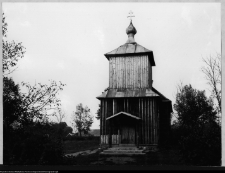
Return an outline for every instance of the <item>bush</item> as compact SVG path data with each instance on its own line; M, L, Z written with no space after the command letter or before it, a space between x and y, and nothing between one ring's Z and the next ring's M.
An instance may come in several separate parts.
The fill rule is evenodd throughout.
M220 166L221 154L221 140L220 136L221 132L220 133L220 128L221 127L216 124L211 124L213 125L206 124L202 130L198 129L193 130L189 135L185 136L183 136L180 140L180 145L181 151L186 161L194 165L207 166Z
M26 127L22 129L18 129L13 131L7 134L11 136L6 140L4 140L4 164L18 164L26 165L49 164L60 164L62 161L64 153L63 152L63 145L61 136L58 130L56 129L50 124L33 123ZM9 138L11 142L13 142L8 146L9 143Z

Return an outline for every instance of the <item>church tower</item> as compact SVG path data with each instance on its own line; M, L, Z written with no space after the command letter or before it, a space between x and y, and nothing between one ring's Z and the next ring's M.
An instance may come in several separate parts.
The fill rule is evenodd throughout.
M134 36L137 32L131 21L130 24L126 30L127 36L128 34L128 39L126 43L125 44L110 52L105 54L105 55L109 61L109 88L112 89L112 88L117 89L142 89L146 88L151 89L152 87L152 66L155 66L153 52L136 43L134 37Z
M138 33L131 20L126 32L128 38L125 44L105 54L105 56L109 62L109 87L101 95L97 97L101 102L100 134L101 138L101 145L106 145L110 146L125 144L132 144L138 146L157 146L160 142L162 143L166 141L166 137L170 129L170 115L172 111L172 106L171 101L156 90L152 85L152 67L155 66L153 51L147 49L136 42L134 36Z

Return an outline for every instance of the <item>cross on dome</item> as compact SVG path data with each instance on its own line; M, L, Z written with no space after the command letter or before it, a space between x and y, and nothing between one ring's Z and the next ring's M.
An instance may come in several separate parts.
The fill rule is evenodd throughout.
M133 26L132 21L132 17L136 17L134 16L132 11L130 11L129 14L128 18L129 16L131 20L130 19L130 24L126 30L126 32L128 36L127 44L128 43L136 43L134 39L134 36L137 32L136 28Z
M134 16L132 11L130 11L128 16L126 17L130 18L131 22L132 21L132 17L136 17Z

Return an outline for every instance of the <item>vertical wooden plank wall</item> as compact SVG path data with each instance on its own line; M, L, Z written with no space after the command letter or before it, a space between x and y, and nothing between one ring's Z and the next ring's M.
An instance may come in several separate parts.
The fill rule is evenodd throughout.
M143 97L141 100L141 115L142 123L141 124L142 128L141 126L142 130L142 134L141 137L142 135L141 139L142 143L144 143L144 139L143 141L144 135L144 125L143 112Z
M152 72L152 68L147 55L141 55L143 56L138 56L118 57L111 57L109 60L109 87L112 88L151 88Z
M101 107L100 112L101 110L100 115L100 137L102 134L102 100L100 100L100 109Z
M139 140L140 144L157 144L158 142L158 134L159 126L158 122L159 118L159 114L158 109L157 102L156 98L136 98L137 100L136 109L138 110L137 115L141 118L139 126ZM100 135L108 135L109 133L109 122L105 120L107 119L106 118L121 111L120 109L124 110L125 112L132 113L134 110L134 104L132 104L132 101L136 103L136 101L126 98L125 97L122 101L118 101L118 99L106 100L105 99L101 100L101 119L100 124L101 128ZM116 105L118 104L122 104L120 106Z
M151 143L149 141L149 124L150 126L149 121L149 115L150 117L149 110L149 98L147 98L147 120L146 118L147 125L147 129L146 127L147 133L147 143Z
M158 142L158 132L159 128L158 126L159 114L157 104L157 102L155 98L138 98L138 102L137 106L139 111L138 116L141 118L139 126L139 132L140 144L157 144Z
M154 99L152 102L152 128L153 126L152 131L152 140L153 138L152 142L154 145L155 141L155 111L154 107L155 109Z
M104 118L105 128L105 135L109 134L108 133L108 128L106 128L108 123L108 120L106 123L106 119L108 116L107 117L108 112L107 105L107 100L105 100L105 114Z
M103 125L104 113L103 108L104 110L103 100L101 100L101 135L103 135Z
M150 61L151 60L148 60L149 68L148 67L148 72L149 76L148 81L150 88L152 88L152 67Z

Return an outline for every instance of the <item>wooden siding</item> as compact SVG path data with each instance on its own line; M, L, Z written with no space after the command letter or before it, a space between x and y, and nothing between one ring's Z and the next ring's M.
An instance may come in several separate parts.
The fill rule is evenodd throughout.
M128 88L151 88L152 86L152 68L149 59L147 55L141 55L143 56L138 56L118 57L110 57L109 62L109 88L119 88L123 89Z
M148 97L150 98L126 98L102 99L101 101L102 109L101 114L102 112L101 119L101 135L105 135L112 134L113 135L118 135L118 130L119 126L114 123L116 122L113 122L113 118L110 120L106 120L106 118L112 116L112 115L123 111L129 113L138 117L142 119L141 120L137 120L136 123L140 127L136 128L138 130L136 134L138 133L139 137L139 144L141 145L158 144L159 117L159 105L158 107L159 102L156 98L152 98ZM126 122L121 122L120 125L126 124ZM112 130L110 134L110 128ZM111 128L110 127L112 124Z

